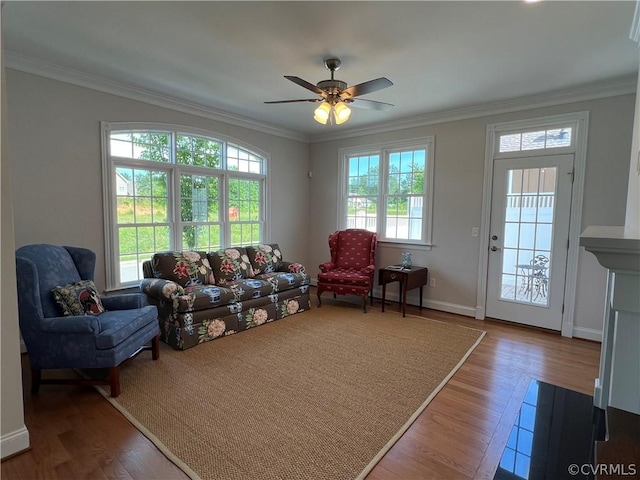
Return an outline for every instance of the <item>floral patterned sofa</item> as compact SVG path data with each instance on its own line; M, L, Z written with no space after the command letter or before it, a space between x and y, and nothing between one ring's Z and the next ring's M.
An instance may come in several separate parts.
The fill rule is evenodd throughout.
M140 286L152 304L157 306L162 340L177 349L186 349L222 336L228 335L310 309L309 278L301 264L283 261L281 251L276 243L242 248L229 248L209 253L192 251L155 253L151 260L143 262L144 277Z

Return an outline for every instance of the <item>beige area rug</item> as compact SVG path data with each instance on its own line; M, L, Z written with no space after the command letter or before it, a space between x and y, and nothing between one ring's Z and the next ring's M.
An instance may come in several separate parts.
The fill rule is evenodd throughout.
M415 419L479 343L485 332L427 319L371 309L364 315L359 307L324 305L319 308L182 351L176 351L163 344L160 359L154 362L146 355L138 357L121 371L122 395L110 402L193 479L351 479L365 476Z

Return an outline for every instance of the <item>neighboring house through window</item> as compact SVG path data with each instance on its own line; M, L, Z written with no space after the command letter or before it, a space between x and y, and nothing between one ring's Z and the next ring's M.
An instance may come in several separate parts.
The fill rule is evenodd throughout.
M379 241L428 246L431 242L432 205L433 193L433 136L401 142L381 145L346 148L340 150L340 160L342 167L342 201L340 205L340 214L341 228L361 228L377 232Z
M212 251L228 246L254 245L266 241L266 156L238 142L231 142L207 132L179 127L148 124L103 124L103 173L106 185L104 199L107 264L107 288L122 288L136 284L142 277L142 262L150 259L154 252L169 250L189 250Z

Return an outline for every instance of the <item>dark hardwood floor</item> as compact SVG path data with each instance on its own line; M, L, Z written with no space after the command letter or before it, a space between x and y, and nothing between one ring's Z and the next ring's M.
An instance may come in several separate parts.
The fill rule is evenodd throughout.
M600 344L584 340L563 338L558 334L493 320L481 321L448 313L408 306L406 313L485 330L487 335L459 370L400 439L369 474L368 479L492 479L531 378L591 395L598 371ZM38 397L29 393L28 363L24 357L25 422L30 434L32 448L1 463L1 479L186 479L186 475L165 458L152 444L100 395L89 387L43 386ZM391 304L388 309L396 309L398 304ZM372 308L380 308L377 301Z

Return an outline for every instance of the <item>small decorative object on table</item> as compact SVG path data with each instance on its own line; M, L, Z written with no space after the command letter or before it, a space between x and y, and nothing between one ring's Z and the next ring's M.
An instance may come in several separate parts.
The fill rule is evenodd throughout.
M401 263L403 268L410 269L412 265L411 255L413 254L406 252L402 254L402 263Z

